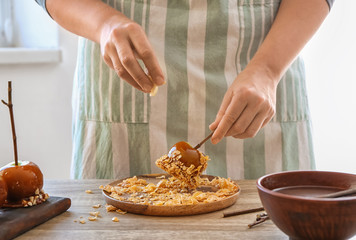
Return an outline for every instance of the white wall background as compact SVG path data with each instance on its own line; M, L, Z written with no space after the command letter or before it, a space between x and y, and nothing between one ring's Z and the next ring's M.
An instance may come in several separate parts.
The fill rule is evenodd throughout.
M318 169L323 170L343 171L356 174L356 75L356 16L354 12L356 8L356 1L352 0L336 0L330 14L317 33L307 46L303 52L305 59L307 74L307 83L313 123L315 146L315 151Z
M19 159L32 161L39 165L46 178L69 178L69 174L71 154L71 100L72 82L76 59L77 37L62 29L58 30L57 26L34 1L14 0L16 29L14 38L16 47L25 47L48 48L59 47L62 51L62 61L58 63L22 64L0 65L0 99L7 101L7 81L12 80L14 109L19 155ZM0 104L0 167L14 160L13 159L12 140L8 110L5 105Z
M25 18L26 25L30 24L33 29L24 28L24 22L18 22L16 40L16 45L30 47L37 44L43 47L52 47L57 44L62 50L62 61L58 63L11 65L0 65L0 98L7 100L7 80L13 81L13 95L15 107L15 117L20 159L32 161L40 166L46 178L51 179L69 178L69 174L71 154L71 98L72 82L76 57L77 37L60 28L57 32L57 27L42 11L33 1L14 0L17 5L16 14ZM318 169L356 173L356 142L354 138L356 134L356 70L356 26L356 16L353 12L356 8L356 0L337 0L330 14L318 32L303 52L307 68L309 95L314 127L315 151ZM0 167L13 160L11 133L7 107L0 104ZM45 41L40 33L44 33L49 39ZM33 14L26 18L29 13ZM19 8L22 4L26 5Z

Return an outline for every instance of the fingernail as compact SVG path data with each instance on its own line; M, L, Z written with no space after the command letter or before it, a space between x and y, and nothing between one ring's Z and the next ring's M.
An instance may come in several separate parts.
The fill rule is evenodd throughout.
M166 84L166 82L164 78L160 77L159 76L156 80L157 85L162 85Z

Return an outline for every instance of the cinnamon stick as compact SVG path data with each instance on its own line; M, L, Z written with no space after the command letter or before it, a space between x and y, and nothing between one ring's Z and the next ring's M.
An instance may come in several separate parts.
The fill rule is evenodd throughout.
M255 208L243 210L226 213L223 213L223 217L227 217L240 215L245 214L261 211L265 210L264 209L263 207L258 207L260 208Z

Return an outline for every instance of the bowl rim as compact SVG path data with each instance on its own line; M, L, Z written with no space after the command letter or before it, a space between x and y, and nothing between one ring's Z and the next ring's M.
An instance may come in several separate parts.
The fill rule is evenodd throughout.
M265 179L272 176L279 175L284 175L294 173L306 173L317 172L323 174L340 174L347 175L356 176L356 174L347 173L334 171L330 171L310 170L294 170L290 171L286 171L271 173L263 176L257 179L256 183L258 190L259 190L276 197L290 199L307 201L311 201L316 202L314 201L329 202L351 201L356 201L356 196L347 196L335 198L322 198L307 196L301 196L291 195L274 191L267 188L262 185L261 182Z

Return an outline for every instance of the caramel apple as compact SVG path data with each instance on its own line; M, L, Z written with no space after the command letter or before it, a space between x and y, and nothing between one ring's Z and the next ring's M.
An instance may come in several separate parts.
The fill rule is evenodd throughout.
M6 184L8 193L7 200L15 202L31 196L38 195L38 191L42 189L43 185L43 175L39 168L35 163L27 161L18 161L17 165L13 162L6 165L0 169L0 177L2 177Z
M5 202L7 198L8 193L7 189L7 185L6 184L2 177L0 177L0 208L2 207Z
M0 205L4 204L5 207L27 207L39 204L47 200L50 197L42 190L43 184L43 175L38 166L32 162L26 161L18 161L17 137L16 136L15 124L13 111L12 94L12 85L10 80L8 83L8 101L1 100L2 103L8 107L9 111L12 133L14 153L14 162L8 164L1 168L0 169L0 178L3 181L0 184ZM6 186L7 190L7 197L5 203L1 203L4 194L1 193L1 187L3 182Z
M179 151L181 155L181 158L178 160L181 162L187 167L189 168L193 164L196 168L201 165L200 160L200 154L198 150L193 148L189 143L183 141L176 143L170 150L167 157L172 157L174 151Z
M186 187L191 188L196 188L200 181L200 176L207 166L207 162L209 158L196 149L191 147L188 143L184 142L179 142L172 147L168 154L164 155L156 161L156 165L168 173L181 181L186 184Z

